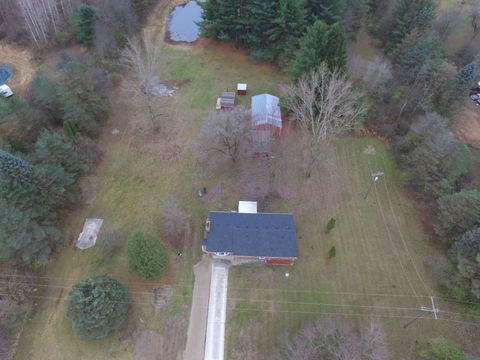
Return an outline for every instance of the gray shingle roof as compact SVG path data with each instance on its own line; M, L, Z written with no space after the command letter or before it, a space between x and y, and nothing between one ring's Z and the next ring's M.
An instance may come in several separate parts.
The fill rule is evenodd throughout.
M221 212L209 212L210 229L205 240L206 250L209 252L228 252L238 256L278 257L293 258L297 258L296 228L292 214L253 213Z

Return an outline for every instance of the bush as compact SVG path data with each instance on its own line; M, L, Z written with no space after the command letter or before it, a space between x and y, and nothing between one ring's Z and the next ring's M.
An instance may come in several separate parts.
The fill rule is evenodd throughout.
M438 360L463 360L464 357L459 345L452 341L446 339L442 337L438 337L431 339L422 341L418 343L416 350L419 359Z
M128 241L127 248L128 255L129 271L135 272L143 278L149 280L161 277L166 272L168 260L165 247L160 241L151 235L140 232L137 232L132 235Z
M109 276L97 276L81 281L73 286L72 290L69 295L69 303L66 317L72 321L76 332L81 336L90 339L100 339L107 336L119 328L126 318L129 307L129 302L127 289L119 282L115 279Z
M331 260L331 258L335 257L336 253L336 249L335 246L332 246L329 251L328 254L328 256Z
M326 228L326 232L327 234L331 232L330 231L334 229L336 223L336 219L335 218L331 218L328 222Z

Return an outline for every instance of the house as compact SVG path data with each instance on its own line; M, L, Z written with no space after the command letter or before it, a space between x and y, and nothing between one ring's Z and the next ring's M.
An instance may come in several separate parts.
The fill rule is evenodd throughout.
M235 93L233 92L223 92L220 98L220 106L221 110L231 110L234 108L235 104Z
M237 95L246 95L247 93L247 84L245 83L238 83L237 86Z
M275 96L268 94L261 94L252 97L251 108L251 112L253 124L254 129L263 130L269 130L278 135L281 133L282 126L281 111L279 105L279 98Z
M206 221L205 234L202 250L214 258L228 260L234 265L249 263L261 263L271 265L293 265L297 257L296 229L293 215L288 213L256 213L256 203L252 202L241 203L239 205L239 212L233 212L211 211Z

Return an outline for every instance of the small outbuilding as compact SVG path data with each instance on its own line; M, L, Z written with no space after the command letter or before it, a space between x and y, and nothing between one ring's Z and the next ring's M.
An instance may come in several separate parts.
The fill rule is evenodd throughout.
M245 83L238 83L237 86L237 94L240 95L247 95L247 84Z
M98 234L101 228L103 223L103 219L87 218L84 225L82 232L80 234L78 239L75 246L81 250L84 250L89 248L95 246Z
M254 129L265 130L271 130L277 135L281 134L282 124L281 112L279 104L279 98L275 96L268 94L261 94L252 97L251 112Z
M8 98L9 97L13 95L13 92L9 86L5 84L1 85L0 86L0 97Z
M293 215L288 213L256 213L256 202L240 202L239 207L243 212L223 212L211 211L206 221L205 234L202 250L214 258L228 260L234 265L250 263L261 263L271 265L294 265L297 255L297 247L296 230Z
M236 96L235 92L223 92L220 98L220 106L221 110L227 111L233 109L235 105Z

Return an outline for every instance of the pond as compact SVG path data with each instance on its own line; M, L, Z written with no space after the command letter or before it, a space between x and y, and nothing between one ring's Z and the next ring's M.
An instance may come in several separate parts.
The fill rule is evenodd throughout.
M2 85L11 77L12 73L12 68L8 66L0 65L0 85Z
M198 24L202 19L202 14L203 10L197 1L189 1L191 2L176 6L169 16L168 29L168 39L173 42L193 42L198 39L200 30Z

